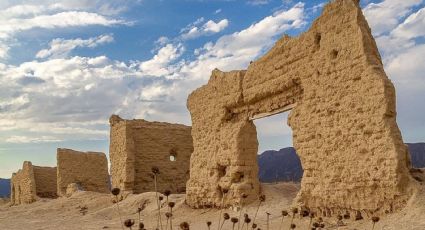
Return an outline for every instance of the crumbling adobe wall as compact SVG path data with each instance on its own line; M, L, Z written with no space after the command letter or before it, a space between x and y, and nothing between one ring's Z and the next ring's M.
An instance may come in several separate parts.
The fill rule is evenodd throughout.
M293 144L300 157L304 172L299 193L295 203L323 215L331 215L346 211L354 213L359 210L370 213L392 212L405 204L415 186L409 174L409 156L396 123L395 88L385 74L378 50L367 23L356 0L335 0L327 5L320 16L308 31L296 38L286 36L279 40L269 52L250 65L246 71L223 72L214 70L208 83L195 91L188 97L188 105L192 118L192 132L194 147L191 162L190 178L187 184L187 203L193 207L221 206L222 188L230 189L224 200L224 206L242 204L241 193L249 194L247 201L256 199L260 191L257 174L258 170L256 157L258 146L255 127L252 119L290 110L288 122L293 131Z
M37 200L36 192L36 188L33 169L32 163L26 160L23 164L22 169L18 170L18 172L12 174L11 183L11 203L16 205L23 204L28 204L33 202Z
M111 128L110 137L110 158L111 164L112 186L120 188L124 191L138 193L154 191L154 184L151 175L151 171L152 167L158 167L160 171L158 178L158 191L170 190L175 193L184 192L189 175L189 168L190 156L193 150L191 131L191 127L178 124L173 124L162 122L151 122L143 120L125 120L114 114L110 119ZM170 155L175 155L176 161L170 161Z
M33 166L31 162L25 161L22 168L17 173L13 173L11 181L11 203L16 205L21 204L27 204L36 201L39 197L44 198L56 198L56 168L52 167L47 167Z
M56 198L57 196L57 168L55 167L49 167L33 166L33 170L34 174L36 189L36 194L38 197L49 198Z
M57 187L58 195L62 196L66 195L67 186L72 183L78 184L85 191L91 191L103 193L107 193L109 190L109 181L108 166L106 156L104 153L96 152L81 152L69 149L63 149L59 148L57 151Z

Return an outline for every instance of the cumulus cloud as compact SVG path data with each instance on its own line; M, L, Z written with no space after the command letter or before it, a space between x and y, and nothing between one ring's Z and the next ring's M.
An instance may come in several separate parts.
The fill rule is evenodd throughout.
M248 4L253 5L264 5L269 3L271 1L269 0L251 0L247 1Z
M131 25L131 23L121 19L116 19L111 17L124 10L127 6L128 0L109 1L94 1L78 0L74 1L56 0L36 0L28 2L18 0L16 1L2 1L0 4L0 15L0 59L6 59L9 57L8 52L13 44L14 38L20 33L36 29L53 29L73 27L92 26L111 26L120 24Z
M36 55L37 58L47 58L45 57L59 58L68 56L71 51L78 47L86 47L93 48L103 44L110 43L114 41L113 35L108 34L104 34L106 35L101 35L97 37L92 37L88 39L80 39L82 38L72 39L68 40L59 38L52 40L49 44L50 47L47 49L40 50Z
M105 56L93 57L53 57L47 60L36 60L14 65L0 64L0 95L2 99L0 103L0 130L23 134L14 136L36 137L46 136L50 139L66 140L78 138L91 139L108 139L108 117L112 114L118 114L127 118L141 118L190 124L190 117L186 108L187 95L193 90L206 82L212 70L217 67L224 70L246 68L249 62L260 55L275 42L278 36L290 29L300 28L304 24L303 15L303 4L299 4L286 11L280 11L238 32L223 36L215 42L205 44L194 58L187 60L181 58L186 49L181 42L166 43L169 39L160 39L161 46L150 60L127 63L112 60ZM83 39L78 43L92 44ZM213 27L208 27L213 31L218 31ZM203 21L197 25L208 24ZM53 50L54 44L47 50ZM62 40L59 44L67 43ZM72 44L76 41L69 40Z
M397 96L398 118L398 123L403 133L404 140L411 142L423 141L425 137L422 131L425 127L422 116L425 112L425 107L419 105L423 105L422 98L425 98L425 78L423 74L425 71L424 61L425 53L425 44L424 40L425 36L425 11L424 2L420 0L410 0L404 1L386 0L377 4L371 3L364 8L364 13L367 18L377 42L378 47L382 55L384 66L388 76L395 84Z
M140 63L140 69L142 73L146 75L157 76L162 76L170 74L174 68L170 64L174 61L181 56L184 51L184 46L180 43L176 45L168 44L160 49L156 55L151 59L147 61Z
M191 27L186 29L185 33L182 34L182 38L186 40L191 39L193 39L201 36L213 34L218 33L225 29L229 24L229 22L226 18L217 22L215 22L211 20L208 21L200 27L194 26Z
M36 137L20 136L12 136L6 139L7 144L8 143L20 143L18 144L27 143L38 143L55 142L59 142L63 140L59 139L54 138L56 137L46 136Z
M372 29L374 35L381 35L386 32L395 28L400 22L404 17L412 12L412 7L416 6L422 3L422 0L402 0L404 1L396 0L385 0L379 3L371 3L367 5L364 9L364 13L367 18L370 25Z

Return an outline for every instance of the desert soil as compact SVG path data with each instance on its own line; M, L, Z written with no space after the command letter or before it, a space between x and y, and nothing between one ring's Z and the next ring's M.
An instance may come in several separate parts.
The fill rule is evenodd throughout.
M11 207L7 204L0 204L0 230L30 229L41 230L50 229L54 230L61 229L121 229L117 206L112 202L113 196L109 194L103 194L91 192L78 192L67 198L51 199L43 199L31 204ZM299 189L299 184L289 183L279 183L277 184L262 184L262 191L266 196L266 200L260 207L255 221L262 230L267 229L267 212L271 213L269 229L278 230L281 222L281 210L290 210L292 201L295 197ZM406 229L411 230L425 230L425 185L420 190L411 198L406 208L396 213L385 216L376 224L375 229L396 230ZM173 229L179 229L179 224L184 221L189 222L191 230L207 230L206 221L212 221L211 230L219 229L217 225L220 209L191 209L185 203L185 194L172 194L168 199L176 203L173 212ZM140 205L145 204L141 217L146 229L156 229L157 214L154 191L142 194L131 195L118 203L121 214L123 220L130 218L138 222L138 215L137 210ZM336 218L323 218L327 229L352 229L365 230L372 229L372 223L369 216L360 221L344 220L346 226L337 228L336 223ZM309 229L310 219L297 217L293 220L296 225L296 229ZM248 213L252 220L259 202L244 206L242 213ZM163 225L165 230L166 219L164 214L168 211L164 198L161 212ZM238 217L240 212L226 208L223 213L227 212L232 217ZM289 229L291 218L287 217L283 220L282 229ZM231 221L225 221L222 230L232 230ZM87 212L84 216L81 211L81 207L87 207ZM135 225L132 229L138 229ZM246 230L246 224L243 229Z

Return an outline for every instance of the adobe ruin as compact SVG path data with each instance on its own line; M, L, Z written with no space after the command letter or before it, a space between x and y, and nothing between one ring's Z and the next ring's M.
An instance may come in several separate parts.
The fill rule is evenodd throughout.
M123 191L133 193L140 193L154 191L154 184L151 171L152 167L158 167L160 171L158 178L158 191L169 190L174 193L180 193L185 192L186 184L189 177L189 167L190 157L193 150L193 146L191 132L191 127L179 124L173 124L162 122L150 122L142 119L129 120L125 120L116 115L112 115L110 119L110 159L111 165L112 187L120 188Z
M28 204L34 202L40 198L57 198L56 181L56 167L48 167L34 166L30 161L25 161L21 169L16 173L12 173L11 184L11 204L15 205L24 204Z
M224 206L237 206L244 202L241 197L242 192L248 195L246 202L255 201L260 193L257 161L258 141L253 120L290 110L288 122L293 131L293 145L300 157L304 172L299 193L294 204L314 211L319 215L331 216L339 213L363 211L369 213L388 213L403 207L410 196L415 185L409 173L410 162L407 149L403 142L396 120L395 88L384 72L382 61L370 29L359 6L358 0L335 0L325 6L321 16L314 22L308 31L295 38L283 36L267 54L250 64L247 70L225 72L214 70L208 83L191 93L188 99L188 108L191 114L194 149L191 160L190 178L187 184L187 203L194 208L221 206L224 188L229 190L224 199Z
M57 189L59 197L67 195L67 187L72 184L75 184L83 190L104 193L108 193L110 189L109 186L109 182L108 165L106 155L100 152L82 152L69 149L59 148L57 150Z

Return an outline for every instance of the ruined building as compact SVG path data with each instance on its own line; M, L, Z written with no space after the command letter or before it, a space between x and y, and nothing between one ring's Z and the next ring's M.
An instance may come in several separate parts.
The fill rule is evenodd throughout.
M109 192L109 182L108 165L105 153L95 152L81 152L69 149L63 149L59 148L57 151L57 190L59 195L62 196L66 195L67 187L71 184L77 184L83 191L91 191L105 193Z
M33 166L31 162L25 161L22 168L17 173L13 173L11 180L11 203L16 205L21 204L26 204L31 203L35 201L39 198L57 198L56 185L56 167L47 167Z
M241 193L248 194L247 202L256 199L260 193L257 160L258 144L255 125L252 120L290 110L288 122L293 131L293 144L300 158L304 172L299 193L295 203L323 215L329 216L342 212L356 212L360 210L370 213L391 212L404 206L415 185L409 173L409 157L396 122L395 88L384 72L382 61L369 27L356 0L335 0L325 6L322 14L312 25L308 31L295 38L286 36L279 40L271 50L262 57L250 64L247 70L226 72L214 70L208 83L195 91L188 97L188 108L191 114L194 149L191 160L190 178L187 184L187 203L193 207L221 206L223 188L230 189L224 200L225 207L242 203Z
M151 171L152 167L158 167L160 171L158 178L158 191L170 190L174 193L180 193L185 191L186 183L189 177L189 166L190 158L193 148L191 133L191 127L178 124L173 124L162 122L150 122L143 120L125 120L114 114L110 119L111 130L110 131L110 155L112 182L112 187L117 187L127 192L138 193L154 191L154 184Z

